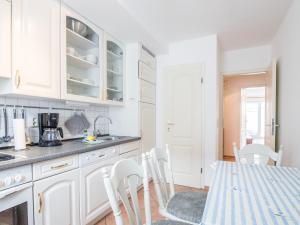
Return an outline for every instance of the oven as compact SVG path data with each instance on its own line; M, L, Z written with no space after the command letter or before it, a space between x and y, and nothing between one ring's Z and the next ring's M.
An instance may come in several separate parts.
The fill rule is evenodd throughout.
M32 178L26 171L27 167L24 172L23 166L20 170L16 168L8 171L0 171L0 225L34 225L33 218L33 184L31 180ZM22 174L16 173L18 170L25 173ZM30 176L30 181L27 180Z

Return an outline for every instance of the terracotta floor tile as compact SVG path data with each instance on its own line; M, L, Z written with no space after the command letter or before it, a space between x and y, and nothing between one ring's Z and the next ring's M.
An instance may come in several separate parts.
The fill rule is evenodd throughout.
M158 209L158 202L156 198L154 187L153 183L151 181L150 186L150 192L151 198L150 196L151 204L151 208L152 220L155 221L160 220L165 218L159 214ZM95 224L96 225L115 225L115 222L114 215L111 213ZM141 189L138 194L139 201L142 218L143 223L145 223L145 219L144 202L143 203L144 196L143 189ZM175 192L184 191L206 191L208 190L194 188L176 185L175 189L177 191ZM130 225L129 221L123 205L120 207L121 209L124 222L125 225Z

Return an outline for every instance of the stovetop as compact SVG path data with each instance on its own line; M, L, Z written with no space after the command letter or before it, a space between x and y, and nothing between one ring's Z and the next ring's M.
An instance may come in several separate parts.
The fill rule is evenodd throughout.
M0 153L0 163L2 161L6 161L10 160L15 159L15 156L10 155L8 154Z

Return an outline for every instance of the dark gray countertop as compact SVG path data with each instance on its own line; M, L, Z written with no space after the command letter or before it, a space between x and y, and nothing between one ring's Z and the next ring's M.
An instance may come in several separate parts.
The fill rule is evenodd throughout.
M62 146L49 147L29 146L26 150L16 151L12 149L4 149L0 150L0 153L4 153L16 156L16 158L11 160L5 161L0 162L0 171L3 170L15 167L34 163L48 160L62 157L74 154L82 153L99 149L109 147L126 143L140 140L140 137L120 137L120 139L112 141L107 141L103 143L99 144L91 145L82 143L81 140L64 141Z

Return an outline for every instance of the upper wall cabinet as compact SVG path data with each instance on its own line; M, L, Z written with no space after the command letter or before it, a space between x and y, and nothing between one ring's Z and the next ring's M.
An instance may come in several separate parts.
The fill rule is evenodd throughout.
M62 7L62 13L61 38L62 42L61 47L61 88L62 98L68 100L81 101L95 103L100 103L101 99L102 86L103 86L101 77L103 69L102 66L103 59L102 58L103 32L91 23L66 7Z
M60 0L12 0L12 71L11 78L6 82L0 82L4 87L0 89L2 93L8 93L33 96L55 98L60 98Z
M11 76L11 2L10 2L6 0L0 0L0 27L1 31L0 38L0 77L10 78Z
M125 61L124 63L125 55L125 49L121 43L113 38L107 34L105 34L104 43L105 52L104 50L105 67L104 92L103 100L109 104L116 105L124 105L124 96L125 90L124 86L125 72Z

